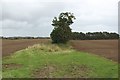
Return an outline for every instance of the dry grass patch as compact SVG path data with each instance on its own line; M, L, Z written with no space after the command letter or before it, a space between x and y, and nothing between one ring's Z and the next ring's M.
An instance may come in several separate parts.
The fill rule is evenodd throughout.
M25 49L27 50L32 49L36 49L46 52L55 52L62 51L62 49L56 45L55 44L53 45L47 44L49 45L43 44L36 44L32 46L30 46L27 48Z

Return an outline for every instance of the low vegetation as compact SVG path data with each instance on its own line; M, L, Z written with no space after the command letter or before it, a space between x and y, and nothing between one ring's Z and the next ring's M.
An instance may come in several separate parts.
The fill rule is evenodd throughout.
M23 50L17 52L10 56L6 57L3 58L3 78L29 78L33 77L38 78L58 78L63 77L76 78L80 77L91 78L99 78L97 77L104 78L117 78L118 76L118 65L117 63L101 57L94 55L82 52L77 51L72 49L72 47L68 44L65 45L61 44L53 44L47 43L49 44L37 44L33 46L31 46Z

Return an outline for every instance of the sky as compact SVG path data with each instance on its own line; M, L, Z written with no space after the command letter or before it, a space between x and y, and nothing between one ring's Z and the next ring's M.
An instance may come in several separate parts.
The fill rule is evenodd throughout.
M94 32L101 31L101 32L105 31L110 32L114 32L118 33L118 4L119 0L2 0L0 3L0 31L1 29L0 34L2 36L30 36L37 37L35 36L44 37L49 37L54 27L51 25L54 17L58 17L61 12L69 12L74 13L74 15L76 18L77 19L73 21L75 22L70 26L73 32L85 32L83 33L90 32Z

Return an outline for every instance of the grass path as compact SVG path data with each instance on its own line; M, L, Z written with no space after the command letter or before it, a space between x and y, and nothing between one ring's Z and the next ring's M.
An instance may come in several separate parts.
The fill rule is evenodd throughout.
M76 51L72 49L67 45L62 45L44 44L38 44L33 46L32 46L25 49L17 52L13 54L14 55L8 57L4 57L3 62L3 78L14 78L12 77L21 78L29 78L33 77L42 78L44 77L49 78L58 78L62 77L67 78L77 78L81 77L90 78L99 78L97 77L104 78L117 78L118 76L118 64L114 62L104 58L94 55L82 52Z

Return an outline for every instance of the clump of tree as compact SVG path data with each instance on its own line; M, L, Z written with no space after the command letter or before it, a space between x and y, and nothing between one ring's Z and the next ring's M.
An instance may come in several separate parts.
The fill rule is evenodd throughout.
M115 33L103 32L92 32L94 33L90 32L86 33L78 32L73 32L72 35L72 39L75 40L94 40L107 39L119 39L119 34Z
M71 39L72 33L71 28L69 27L72 23L73 25L73 19L75 19L75 15L74 17L73 13L67 12L63 13L60 13L59 17L58 18L56 17L55 16L52 22L52 26L54 26L54 28L50 35L53 43L65 43Z

